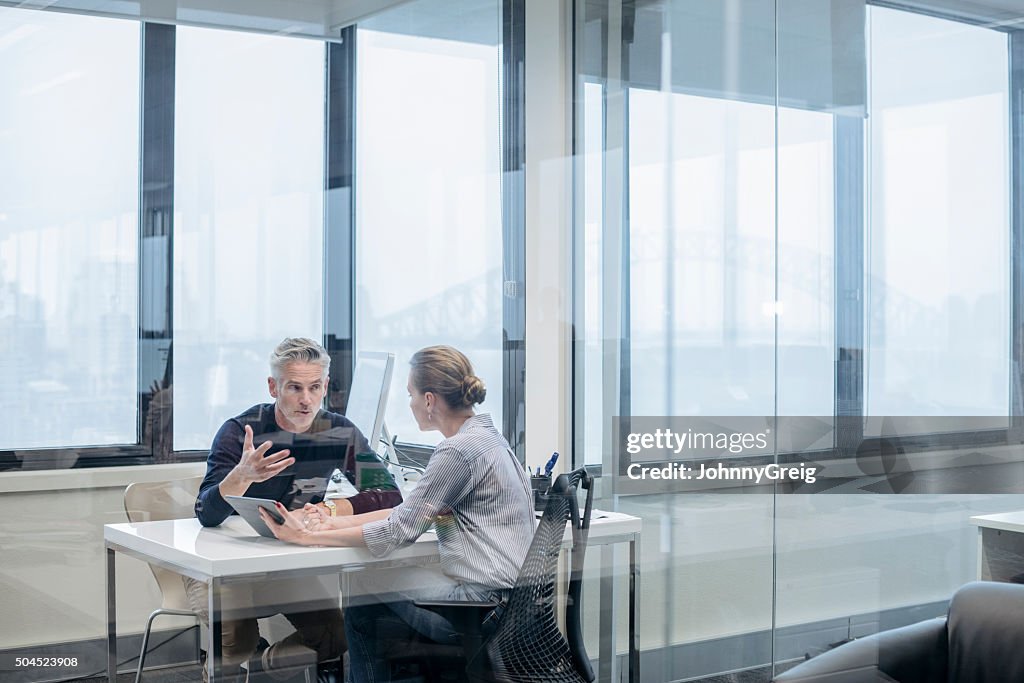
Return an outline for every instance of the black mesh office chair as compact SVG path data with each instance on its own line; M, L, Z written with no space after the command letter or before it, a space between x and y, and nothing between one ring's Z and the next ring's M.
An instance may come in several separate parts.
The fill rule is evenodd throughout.
M507 604L493 632L485 636L481 635L481 622L499 605L489 602L420 601L415 604L437 610L448 618L463 635L463 649L468 655L467 674L470 680L506 683L569 682L592 682L595 677L584 645L581 624L582 574L592 509L593 478L581 468L557 477L549 492L543 514ZM557 565L567 521L572 523L571 572L567 595L565 620L568 639L559 631L556 615ZM580 486L587 491L585 507L581 515L576 492Z

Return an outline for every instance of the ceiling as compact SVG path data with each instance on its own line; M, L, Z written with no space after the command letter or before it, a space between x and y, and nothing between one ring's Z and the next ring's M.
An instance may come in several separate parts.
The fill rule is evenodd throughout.
M882 4L936 14L953 18L959 18L996 27L1002 26L1008 29L1017 28L1024 28L1024 0L900 0L896 2L879 2Z
M302 36L332 40L338 39L340 29L406 3L410 0L22 0L0 0L0 6L39 9L139 19L163 23L229 28Z
M417 34L487 43L495 41L492 17L496 0L0 0L0 6L41 9L140 19L164 23L239 29L338 40L340 28L359 22L376 29L405 33L413 26ZM1024 0L878 0L877 4L914 10L1009 29L1024 28ZM664 4L667 0L623 0L638 7ZM607 0L587 0L588 12L606 4ZM714 0L739 5L762 0Z

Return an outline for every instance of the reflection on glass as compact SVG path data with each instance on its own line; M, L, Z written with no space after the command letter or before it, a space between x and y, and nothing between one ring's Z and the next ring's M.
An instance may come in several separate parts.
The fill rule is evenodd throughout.
M321 339L323 323L322 286L323 250L324 44L313 41L179 26L177 35L175 112L174 327L174 449L207 449L218 426L227 418L256 403L271 400L267 393L268 355L286 335Z
M887 627L894 627L945 614L945 603L958 586L977 578L977 529L966 522L970 516L1022 509L1024 496L958 495L820 495L816 496L779 496L777 515L785 522L777 524L777 629L812 624L817 626L835 619L848 620L851 635L862 635L862 629L876 627L880 614L886 614ZM799 658L804 654L791 639L777 637L776 662ZM829 638L819 638L823 647Z
M630 253L631 414L638 415L772 415L774 410L774 328L775 232L774 107L764 105L632 88L629 99L630 125L629 203Z
M953 21L869 6L870 52L868 79L870 94L864 155L866 164L865 315L865 413L874 417L864 421L867 434L901 435L956 430L957 422L891 416L1007 416L1009 353L1007 55L1006 34ZM782 664L824 649L831 642L942 615L955 588L978 577L977 530L967 522L972 515L1021 509L1024 497L1014 495L845 495L777 496L775 661ZM999 468L975 466L999 461L1006 449L990 452L981 444L951 452L962 467L951 466L938 451L897 453L888 463L903 468L877 485L876 490L893 490L912 482L918 490L955 485L968 475L981 481ZM786 187L781 163L784 135L780 129L780 242L785 228L782 206L810 200L830 201L831 190L823 183ZM822 140L830 136L815 121L803 120L799 129ZM844 465L869 472L875 463L860 457ZM977 432L978 419L960 422L962 427ZM811 634L798 644L792 633ZM829 625L841 624L839 632L828 635ZM780 316L780 339L787 316Z
M875 415L1008 415L1010 362L1008 43L1001 31L887 9L848 3L780 3L775 13L707 0L668 0L648 3L587 3L578 11L577 110L576 335L575 428L586 462L607 464L602 429L616 415L607 408L617 403L623 414L833 416L838 408ZM1020 508L1021 496L933 495L779 496L641 493L607 501L644 518L642 648L645 680L681 680L747 668L752 680L769 680L768 664L800 659L847 635L864 635L881 622L896 625L941 612L953 589L976 575L976 532L967 521L972 514ZM934 470L941 453L905 453L913 472L897 474L933 492L960 478L965 469ZM973 464L997 455L978 444L947 456ZM857 474L868 462L851 460L832 464ZM617 313L628 318L619 330L601 323ZM625 217L616 216L619 192L627 194ZM608 397L616 387L605 378L623 377L620 396ZM606 492L616 484L604 469L601 484ZM831 433L815 445L832 447Z
M403 442L437 443L440 434L419 432L409 410L406 387L409 357L425 345L449 344L466 353L489 393L480 410L491 413L500 431L502 418L502 251L499 106L500 42L500 3L416 2L379 16L358 31L357 124L356 322L358 350L395 352L396 364L386 419L390 432ZM457 18L452 22L436 22L437 12Z
M135 22L0 7L0 365L0 449L136 443L137 436L137 262L139 98L139 24Z
M870 202L868 307L867 316L866 412L871 415L1009 415L1009 305L1008 46L1006 33L941 19L874 7L869 12L872 40L869 169Z
M583 318L582 337L578 342L582 344L583 366L576 376L576 393L588 397L583 403L583 452L586 464L599 464L602 460L600 445L605 424L602 418L603 407L602 354L602 254L604 155L603 151L604 131L604 89L600 83L588 82L583 85L583 162L581 170L583 177L582 263L577 265L583 269L582 287L578 279L576 295Z
M781 416L832 416L834 408L835 380L835 309L834 305L835 263L833 114L787 108L778 110L778 213L777 226L778 248L777 276L778 284L777 322L777 414Z

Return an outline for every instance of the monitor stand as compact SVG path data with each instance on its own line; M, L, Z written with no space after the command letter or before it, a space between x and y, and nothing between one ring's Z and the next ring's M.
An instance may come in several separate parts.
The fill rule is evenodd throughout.
M382 422L381 429L380 440L384 445L384 460L390 467L397 468L402 467L399 461L397 452L394 445L394 439L391 435L386 422Z
M415 486L423 472L422 468L401 464L394 444L394 440L385 421L382 425L380 439L384 446L384 461L395 478L403 492L403 495L408 495Z

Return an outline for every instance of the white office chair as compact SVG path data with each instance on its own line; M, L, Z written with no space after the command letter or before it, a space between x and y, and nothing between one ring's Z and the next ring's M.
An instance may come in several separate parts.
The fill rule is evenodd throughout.
M203 477L195 477L186 479L156 482L134 483L128 486L124 495L124 506L129 521L136 522L189 518L194 517L194 504ZM198 619L198 614L189 608L181 576L175 573L151 564L150 568L156 580L162 596L161 607L150 614L143 637L135 683L139 683L144 666L147 647L154 619L161 615L190 616Z

